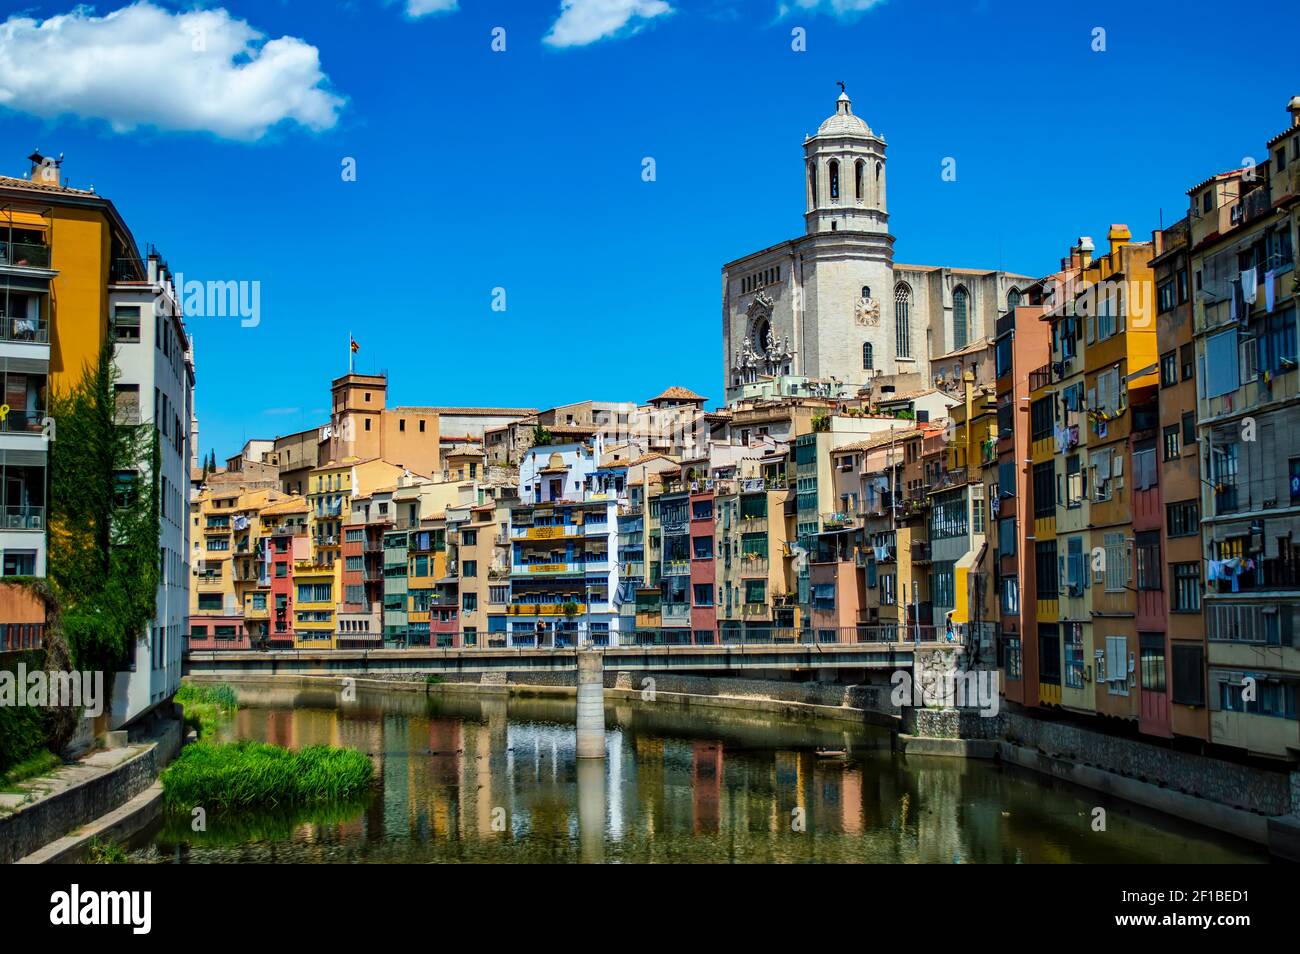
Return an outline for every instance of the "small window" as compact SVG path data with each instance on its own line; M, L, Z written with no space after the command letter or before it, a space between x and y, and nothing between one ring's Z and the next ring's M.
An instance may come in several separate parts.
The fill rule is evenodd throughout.
M368 418L366 418L364 424L364 428L367 432L371 430L371 420Z
M418 429L420 433L425 433L426 421L424 420L420 420L419 423Z
M114 320L113 324L115 340L119 342L139 342L141 332L141 311L139 305L117 305L114 309Z
M1178 383L1178 359L1176 350L1172 350L1160 356L1160 386L1164 388L1171 387Z

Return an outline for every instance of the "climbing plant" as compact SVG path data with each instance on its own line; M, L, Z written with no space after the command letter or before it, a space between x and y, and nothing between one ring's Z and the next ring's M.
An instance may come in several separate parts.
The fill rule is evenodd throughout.
M63 630L73 668L110 674L122 668L153 617L160 571L158 485L160 450L157 433L151 422L119 421L115 398L113 344L110 339L76 386L51 393L50 408L57 425L57 439L50 446L50 497L48 577L61 610Z

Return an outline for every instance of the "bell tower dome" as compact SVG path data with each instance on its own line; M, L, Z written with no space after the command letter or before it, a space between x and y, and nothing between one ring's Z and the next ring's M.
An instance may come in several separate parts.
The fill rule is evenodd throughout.
M837 99L835 113L822 122L816 134L805 140L806 230L808 234L836 231L888 233L885 174L885 142L859 117L853 114L851 101L841 84L841 93Z

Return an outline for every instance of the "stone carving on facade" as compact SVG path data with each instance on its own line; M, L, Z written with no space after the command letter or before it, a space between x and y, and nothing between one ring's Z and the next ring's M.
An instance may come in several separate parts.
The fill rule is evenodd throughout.
M881 307L880 302L870 297L859 297L855 303L855 321L858 326L869 327L879 326L881 318Z

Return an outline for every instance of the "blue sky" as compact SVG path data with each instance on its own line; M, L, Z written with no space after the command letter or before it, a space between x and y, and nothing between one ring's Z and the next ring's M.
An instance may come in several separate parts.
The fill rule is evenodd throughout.
M329 379L345 370L348 332L359 341L358 371L388 370L392 404L549 406L575 399L643 400L672 383L721 399L720 265L802 232L801 142L832 109L841 79L859 114L888 141L891 223L898 261L1048 272L1080 233L1102 240L1109 222L1127 222L1138 239L1182 214L1187 188L1214 172L1239 165L1286 125L1285 102L1300 89L1293 59L1209 27L1224 7L1193 2L1061 4L893 0L715 0L354 0L336 5L294 0L138 7L106 2L75 16L68 1L32 4L0 25L0 174L23 175L30 148L65 154L64 176L112 198L142 243L153 242L187 279L261 282L259 325L194 315L201 445L226 457L246 438L275 436L324 421ZM1284 2L1255 5L1255 23L1285 23ZM957 181L941 180L943 158L957 159ZM657 181L642 181L643 158L655 158ZM794 28L806 29L806 52L791 50ZM492 51L493 28L505 28L505 52ZM342 181L344 158L356 159L356 181ZM506 311L491 310L496 287L506 289ZM1105 52L1092 51L1095 27L1105 29Z

